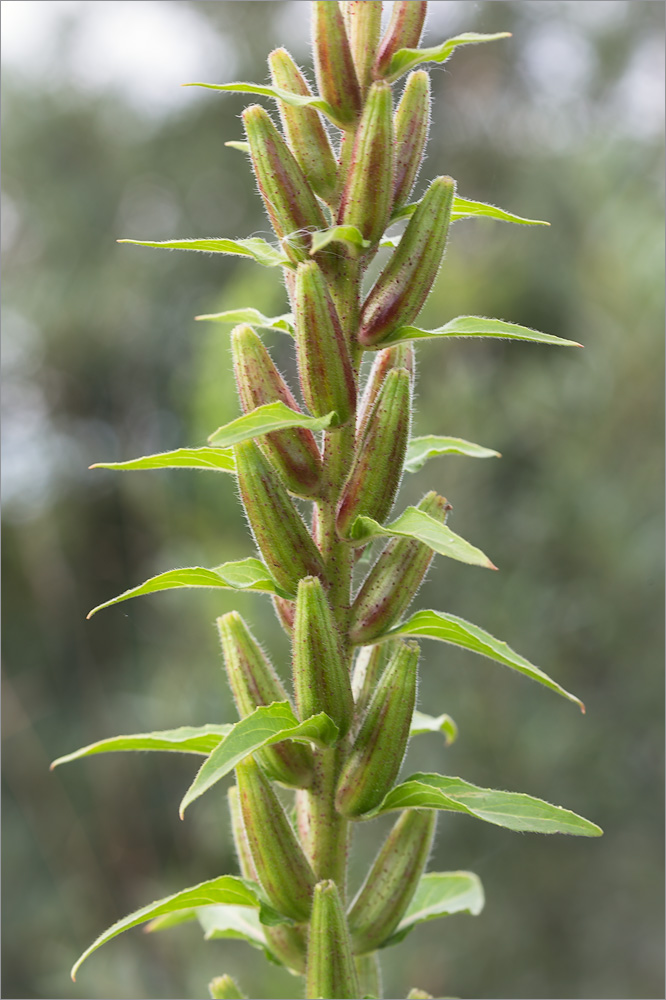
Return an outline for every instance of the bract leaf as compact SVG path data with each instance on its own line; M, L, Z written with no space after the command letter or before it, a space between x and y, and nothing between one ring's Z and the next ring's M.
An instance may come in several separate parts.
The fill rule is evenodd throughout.
M371 244L369 240L364 239L362 234L358 228L352 225L337 225L328 229L317 231L312 234L312 243L310 255L313 255L333 242L343 242L355 252L368 248Z
M440 732L444 734L445 738L445 743L448 747L457 739L458 733L458 727L454 720L447 714L443 714L437 717L430 716L415 709L413 716L410 731L410 737L430 732Z
M225 146L245 153L250 153L250 147L248 142L244 141L237 141L231 140L224 143Z
M409 48L399 49L392 57L387 78L388 82L393 82L405 73L424 63L431 62L444 63L458 46L469 44L478 44L511 37L511 33L506 32L491 34L483 34L472 32L467 32L451 38L438 46L426 48Z
M501 221L524 225L542 225L551 226L547 221L528 219L502 209L489 203L466 199L461 197L455 197L453 203L451 217L452 222L468 218L485 217ZM414 202L406 205L394 213L390 220L392 224L401 219L411 217L416 209L418 202Z
M100 468L124 471L185 468L192 469L204 469L227 472L235 475L235 464L233 454L233 449L203 447L190 449L184 448L121 462L103 463L96 463L89 468L93 469Z
M425 330L412 326L399 327L376 347L384 348L393 344L411 340L434 339L448 337L480 337L531 341L560 346L573 346L582 347L579 343L561 338L518 325L495 319L471 316L460 316L433 330Z
M267 945L261 922L256 912L246 907L226 905L222 906L208 906L199 908L196 912L196 916L204 932L205 940L220 938L237 938L246 940L255 947L266 949Z
M260 406L218 429L208 438L209 442L218 447L225 447L275 431L295 427L304 427L316 432L335 424L337 416L335 412L331 412L321 417L314 417L299 413L281 401L277 401Z
M122 735L101 740L54 760L50 767L54 769L58 765L89 756L102 753L128 751L168 751L192 753L206 755L210 754L233 728L231 724L217 725L208 724L200 727L183 726L175 729L128 735Z
M422 876L413 898L393 935L383 943L382 948L399 943L418 923L457 913L468 913L476 916L482 911L485 903L484 891L480 879L474 873L463 871L453 872L430 872Z
M290 313L270 318L253 308L229 310L218 313L197 315L193 318L198 321L210 321L233 324L247 323L260 328L273 329L289 333L292 337L294 335L293 322L293 317Z
M499 452L456 437L428 435L410 439L408 446L404 469L408 472L414 473L420 470L430 458L446 454L455 454L478 458L501 457Z
M226 84L216 85L198 82L191 82L183 85L236 93L250 93L268 97L278 100L295 107L303 107L308 106L313 107L324 114L337 125L338 119L332 106L320 97L302 95L276 87L243 82L233 82Z
M155 248L174 249L252 257L256 262L268 267L280 266L293 267L291 261L281 253L280 249L257 237L234 240L220 238L211 238L159 241L144 241L129 239L121 239L116 242L125 243Z

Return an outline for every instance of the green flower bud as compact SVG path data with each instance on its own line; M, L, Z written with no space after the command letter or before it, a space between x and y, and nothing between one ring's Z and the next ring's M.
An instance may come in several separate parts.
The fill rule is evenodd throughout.
M393 626L408 607L415 596L432 561L434 553L430 547L414 539L394 538L389 541L365 579L352 605L349 638L355 644L365 644L370 643ZM451 505L442 497L431 491L419 504L418 508L443 523Z
M255 882L259 881L257 873L252 856L243 821L240 803L238 786L233 785L228 788L227 796L231 820L232 833L238 861L242 877Z
M355 717L359 725L365 714L384 669L398 647L400 640L391 639L378 644L361 647L357 653L352 676L352 687L355 703Z
M276 582L289 593L295 592L299 581L304 576L325 574L323 560L301 517L275 471L254 441L248 440L235 445L234 452L240 494L257 545Z
M280 623L288 635L291 635L293 628L293 624L295 612L295 602L276 596L272 598L273 605Z
M252 857L260 882L271 904L281 913L299 923L308 920L311 907L311 898L315 883L315 877L271 784L250 756L236 766L236 770L243 821Z
M419 70L410 73L395 116L396 158L393 211L397 210L408 200L421 165L429 130L430 108L430 84L427 72Z
M381 41L375 64L375 77L388 76L391 59L396 52L403 48L414 48L418 47L424 25L427 9L427 3L420 0L396 0L393 5L389 24Z
M353 700L349 674L342 653L340 636L321 582L316 576L300 580L297 595L293 639L293 677L296 702L300 718L304 720L320 712L324 712L332 718L343 736L348 730L353 716Z
M260 706L289 700L286 692L268 659L237 612L232 612L216 619L222 647L227 675L239 715L244 718ZM308 787L311 783L314 763L311 752L307 746L287 740L256 752L256 758L271 779L287 786Z
M317 883L314 893L307 959L306 996L312 998L325 998L329 1000L356 1000L360 995L347 922L335 882L330 879Z
M359 441L364 434L368 419L387 373L394 368L404 368L413 376L415 366L414 349L411 341L375 352L373 363L367 378L363 394L357 410L356 436Z
M353 124L361 109L362 104L361 93L341 10L337 2L330 0L315 0L312 6L312 26L315 72L320 95L330 104L334 111L337 125L344 129Z
M377 82L371 86L355 139L350 167L342 194L338 219L340 223L357 227L365 238L375 245L384 234L392 210L394 182L394 147L391 87L383 82Z
M391 510L400 481L409 435L411 412L411 377L403 368L389 371L375 400L363 437L357 441L355 456L350 473L343 489L337 512L337 528L342 538L346 535L355 518L360 515L369 516L383 523Z
M279 101L278 105L283 126L291 151L300 165L314 192L327 203L335 197L337 186L337 162L327 133L317 110L307 106L298 108ZM286 49L279 48L270 53L268 60L273 84L281 89L304 96L312 96L312 92L300 70Z
M409 992L407 996L407 1000L434 1000L434 997L430 994L418 988L412 988Z
M263 343L251 327L243 324L233 329L231 338L235 377L239 396L243 410L247 412L265 404L280 401L298 413L302 412L289 388L275 366ZM288 489L297 495L306 496L316 494L321 478L322 464L316 440L312 432L305 428L290 428L265 435L258 439L259 446L281 474Z
M382 0L349 0L340 4L359 83L364 96L372 82L372 68L380 37L381 29Z
M379 804L390 789L399 772L407 745L415 702L419 648L416 642L401 642L387 666L375 691L349 756L340 774L336 795L336 808L344 816L353 818L369 811Z
M270 949L277 959L293 973L299 975L304 975L306 970L307 944L307 936L304 926L291 926L283 924L272 927L264 926L263 930Z
M257 184L272 225L288 256L295 263L307 259L311 243L310 231L326 228L327 224L321 208L300 166L264 109L256 104L245 109L242 114Z
M420 202L387 266L379 276L363 305L359 341L366 346L378 343L388 337L397 327L412 323L421 309L432 287L443 258L456 184L451 178L444 176L435 179Z
M335 409L340 423L346 422L354 411L356 402L356 385L348 348L334 303L329 293L324 276L315 261L298 266L295 288L295 320L298 367L303 397L311 413L321 417Z
M413 896L426 865L432 844L436 822L436 812L432 810L407 809L402 813L389 834L349 911L349 923L355 954L371 953L390 937L402 918Z
M377 952L355 956L354 960L359 982L360 992L360 996L365 997L379 998L383 996L381 968Z
M209 984L209 992L212 1000L246 1000L245 996L240 990L235 981L228 975L224 975L219 977L215 977Z

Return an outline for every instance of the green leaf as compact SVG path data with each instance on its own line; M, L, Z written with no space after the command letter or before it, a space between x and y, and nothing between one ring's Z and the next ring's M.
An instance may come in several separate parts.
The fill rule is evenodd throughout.
M458 197L454 197L451 215L451 222L469 218L486 217L501 221L524 225L540 225L551 226L547 221L528 219L506 211L498 207L488 203ZM401 219L411 217L420 202L414 202L401 207L391 218L391 224Z
M546 674L510 648L506 643L495 638L489 633L475 625L459 617L432 610L422 610L417 612L408 620L374 641L376 642L397 636L410 636L434 639L465 648L501 663L538 682L569 700L579 705L584 714L585 706L577 697L566 690L554 681Z
M426 62L444 63L458 46L469 44L478 44L511 37L511 33L505 32L490 34L482 34L471 32L467 32L451 38L440 45L428 48L406 48L400 49L393 55L386 80L391 83L410 70Z
M128 751L168 751L201 754L207 756L216 748L233 727L229 724L223 725L208 724L200 727L183 726L175 729L112 737L93 743L53 761L50 768L78 759L102 753Z
M262 328L279 330L294 335L293 320L293 315L290 313L270 318L253 308L245 308L247 309L229 310L219 313L198 315L193 318L198 321L212 321L233 324L247 323Z
M582 836L600 836L603 831L595 824L568 810L523 793L516 793L478 787L459 778L435 774L417 773L390 791L379 806L363 818L370 818L386 812L408 808L425 808L462 812L487 822L519 832L531 832L547 834L561 833Z
M243 560L223 564L213 569L198 567L190 567L172 570L158 575L139 585L92 609L86 617L89 618L102 609L132 598L165 590L184 588L217 588L254 591L286 597L294 597L282 590L272 578L268 569L257 559L251 557Z
M147 923L144 928L144 933L157 933L185 923L191 922L197 919L197 909L190 909L188 910L180 910L170 913L164 914Z
M250 153L250 147L248 142L244 141L235 141L227 141L223 144L227 147L246 153Z
M288 739L300 742L311 742L321 747L331 746L338 738L338 727L325 713L320 713L299 724L288 702L276 702L268 706L262 706L234 725L225 738L204 762L181 802L179 811L182 819L187 807L234 768L244 758L262 748Z
M235 474L235 463L232 449L203 447L194 449L185 448L143 457L129 461L106 463L96 463L88 467L92 469L100 468L124 471L185 468L190 469L205 469L226 472Z
M547 334L525 327L495 319L471 316L461 316L450 321L441 327L433 330L425 330L411 326L399 327L376 347L382 349L395 343L413 340L453 337L476 337L509 339L531 341L560 346L583 346L578 343Z
M482 551L472 545L454 532L444 524L417 508L410 506L393 522L385 527L371 518L363 516L357 517L351 526L348 541L355 545L365 544L370 540L379 536L414 538L422 542L440 554L471 565L476 565L492 569L498 569Z
M480 914L484 907L485 901L484 892L480 879L474 873L463 871L453 872L430 872L422 876L413 898L393 935L383 944L382 948L399 943L417 924L433 919L458 913Z
M208 906L199 908L195 914L204 932L205 940L230 938L243 939L253 946L268 951L268 947L262 925L256 912L245 907L228 906Z
M283 266L293 268L292 262L282 254L278 248L257 237L247 239L233 240L221 238L209 238L163 241L144 241L129 239L121 239L116 242L125 243L155 248L175 249L242 256L248 256L266 267Z
M314 255L332 242L340 242L344 243L351 248L354 253L367 248L371 245L370 241L364 239L362 233L355 226L349 225L337 225L325 230L315 231L312 235L312 243L310 255Z
M277 401L259 407L216 430L208 439L211 444L220 447L227 447L245 440L258 437L279 430L295 427L304 427L317 432L335 424L337 416L334 411L322 417L313 417L297 412L281 401Z
M413 714L412 722L410 730L410 737L430 732L440 732L444 734L445 738L445 745L449 746L457 739L458 733L458 728L454 720L447 714L443 714L437 717L434 717L415 710Z
M183 85L236 93L250 93L268 97L278 100L295 107L302 107L311 106L322 112L332 121L337 124L339 120L333 107L324 100L316 96L300 95L275 87L242 82L234 82L226 84L216 85L198 82L191 82Z
M410 439L405 462L405 471L412 473L419 471L430 458L446 454L455 454L478 458L501 457L499 452L456 437L429 435Z
M70 975L74 981L78 970L87 957L103 945L121 933L137 925L167 914L213 904L229 904L257 909L267 923L284 922L280 915L265 903L258 893L258 887L248 881L232 876L220 876L149 904L118 921L97 938L75 963Z

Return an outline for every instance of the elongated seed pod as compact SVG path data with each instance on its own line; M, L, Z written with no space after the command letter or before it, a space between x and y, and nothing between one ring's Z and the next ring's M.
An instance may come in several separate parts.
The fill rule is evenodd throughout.
M361 515L373 518L381 523L388 517L400 482L409 434L411 414L411 381L409 373L404 369L393 369L388 373L377 396L363 436L357 443L353 464L339 501L336 524L340 536L345 537L356 517Z
M266 110L256 104L245 109L242 115L258 188L262 197L272 225L288 257L295 262L307 259L311 243L311 231L326 228L326 221L321 208L300 166L276 128Z
M243 823L255 868L261 884L271 904L281 913L297 922L306 922L309 917L315 877L271 784L250 756L236 766L236 770Z
M433 181L419 204L387 266L379 276L363 305L359 341L366 346L376 344L387 338L397 327L410 324L419 313L432 287L443 258L450 220L456 183L449 177L441 176Z
M330 1000L356 1000L360 994L347 922L336 884L331 880L324 880L315 886L309 936L306 982L306 997Z
M413 345L408 342L376 352L372 366L366 380L362 397L357 409L356 437L358 441L362 438L379 391L388 371L394 368L404 368L413 376L415 363Z
M237 612L231 612L217 619L217 625L222 647L227 676L239 714L243 719L257 708L278 701L289 701L288 696L271 664ZM256 752L256 757L269 778L288 786L304 788L311 784L313 771L313 758L309 747L289 741L284 741Z
M341 10L336 2L328 0L315 0L312 5L312 27L313 51L317 83L320 95L329 103L335 116L335 123L343 129L353 125L361 109L362 102L359 84Z
M383 81L371 85L355 138L350 167L342 194L338 218L340 223L357 227L365 238L375 245L381 238L388 223L393 203L394 175L394 146L391 87Z
M420 0L396 0L393 5L389 24L381 41L375 64L375 77L381 77L389 74L391 59L398 50L404 48L414 48L418 47L424 25L427 9L427 3Z
M375 808L389 791L399 772L407 745L415 701L419 652L418 643L401 643L388 664L375 691L349 756L340 774L336 794L336 808L344 816L354 818Z
M224 975L219 977L215 977L209 984L209 992L212 1000L246 1000L245 996L240 990L236 983L230 975Z
M340 635L320 580L314 576L300 581L297 593L293 640L293 673L295 697L300 718L304 720L320 712L326 712L339 728L342 737L348 730L352 720L353 702L349 673L342 655Z
M343 15L356 72L363 97L372 82L372 68L380 37L382 6L381 0L349 0L340 4Z
M399 209L409 198L421 165L429 130L430 114L430 86L428 73L419 69L409 74L394 120L396 156L393 211Z
M291 150L302 169L313 191L327 203L335 194L337 186L337 164L329 138L318 111L312 107L297 107L278 101L282 124ZM273 84L281 89L307 97L312 96L312 92L303 74L285 48L278 48L271 52L268 58Z
M273 466L268 461L253 440L238 443L234 448L235 463L241 497L257 545L276 582L288 593L295 593L299 580L304 576L324 574L324 566L321 555Z
M354 375L347 345L334 303L329 293L324 276L315 261L298 266L295 289L295 321L298 367L303 397L310 411L316 416L323 416L335 409L340 423L346 422L355 409L356 391Z
M366 577L352 605L349 637L354 644L371 643L395 624L412 602L432 561L434 553L430 547L414 539L394 538L389 541ZM426 495L417 507L443 524L451 505L434 491Z
M234 372L239 396L244 413L264 404L281 401L299 414L301 411L289 388L275 366L262 341L250 326L243 324L233 329L231 338ZM305 428L290 428L265 435L258 439L259 446L280 472L287 488L296 495L309 496L316 494L321 478L322 464L316 440L311 431Z
M426 865L431 848L436 822L435 810L408 809L401 814L387 837L351 907L348 916L354 951L357 955L372 952L387 940L399 924L415 892Z

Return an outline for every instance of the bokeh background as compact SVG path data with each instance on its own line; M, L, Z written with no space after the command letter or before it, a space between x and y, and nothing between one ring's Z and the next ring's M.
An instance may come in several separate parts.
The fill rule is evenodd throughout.
M194 924L148 937L134 930L97 953L71 985L70 963L102 929L144 902L235 868L222 787L206 796L179 822L176 807L198 761L176 755L112 755L48 771L49 760L105 735L233 719L213 624L216 615L237 606L286 671L288 645L267 602L185 591L130 602L85 621L87 609L158 572L179 565L215 565L253 552L229 476L193 472L89 473L89 464L204 443L208 433L237 414L226 327L192 322L195 314L248 305L280 313L286 304L278 273L241 260L116 246L115 239L266 235L268 225L243 155L223 145L241 136L242 97L178 87L184 81L266 80L265 54L281 43L308 67L308 6L303 2L181 2L177 0L7 0L3 4L3 168L4 822L3 996L15 998L202 998L212 975L231 972L250 996L292 997L297 983L240 942L204 942ZM493 664L434 643L424 645L420 706L455 716L462 735L450 750L434 734L416 740L405 768L455 773L482 785L522 790L575 809L605 827L601 841L520 836L459 816L442 815L432 867L476 870L487 888L485 912L426 924L384 958L387 997L405 996L410 985L458 997L663 998L663 440L663 3L617 0L482 2L432 2L428 43L468 30L514 32L510 41L462 49L432 74L435 103L430 151L418 190L437 172L455 176L461 193L553 224L549 230L478 220L455 223L444 268L422 318L427 327L464 313L497 316L585 343L584 352L526 344L463 341L421 346L416 433L451 433L499 449L502 460L439 459L403 485L402 505L434 487L453 501L452 527L488 552L502 572L493 574L440 559L422 592L421 603L469 618L514 646L586 701L589 714ZM383 832L380 821L359 830L353 871L359 879ZM289 339L267 334L282 370L294 373Z

